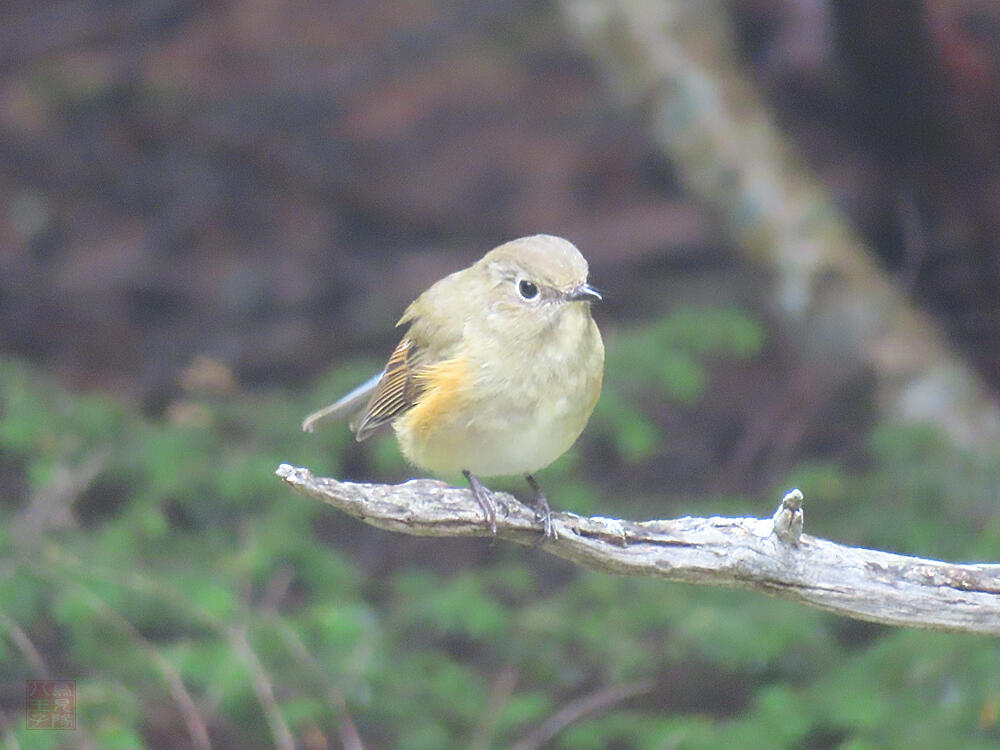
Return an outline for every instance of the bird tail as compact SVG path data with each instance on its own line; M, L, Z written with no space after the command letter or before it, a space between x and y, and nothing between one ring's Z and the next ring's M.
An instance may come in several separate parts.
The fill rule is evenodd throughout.
M313 432L317 426L322 426L352 416L363 408L371 397L384 373L379 373L373 377L333 403L308 415L302 422L302 429L307 432Z

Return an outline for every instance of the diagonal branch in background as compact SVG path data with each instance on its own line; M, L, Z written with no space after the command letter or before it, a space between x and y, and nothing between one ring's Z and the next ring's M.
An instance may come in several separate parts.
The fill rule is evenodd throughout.
M645 113L648 133L659 151L669 159L686 187L717 215L744 254L773 276L772 308L798 332L797 345L805 355L842 373L871 368L876 375L880 405L887 416L936 424L961 445L987 451L1000 437L1000 406L978 373L960 358L932 321L912 305L880 268L873 252L851 227L832 196L811 173L781 133L765 101L746 74L726 5L722 0L676 0L667 3L644 0L561 0L564 18L623 107Z
M536 545L549 553L593 569L616 574L657 577L673 581L748 589L858 619L893 625L1000 635L1000 564L955 564L842 545L803 534L802 494L796 489L786 495L772 518L685 518L639 522L561 513L552 514L557 540L544 541L533 511L511 495L498 492L497 537L523 545ZM352 483L314 476L308 469L282 464L275 473L297 492L319 499L366 523L387 530L423 536L490 536L479 507L470 490L451 487L437 480L419 479L396 485Z

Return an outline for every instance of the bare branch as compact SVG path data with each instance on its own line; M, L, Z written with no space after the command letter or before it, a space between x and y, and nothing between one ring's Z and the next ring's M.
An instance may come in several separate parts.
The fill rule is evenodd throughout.
M31 640L27 633L9 616L3 615L0 624L7 628L13 641L22 652L32 669L35 677L39 679L50 679L51 673L40 651ZM95 741L83 727L77 727L72 733L76 746L83 750L96 750L97 746ZM5 744L8 750L19 750L20 745L13 733L13 725L4 713L0 721L3 727Z
M640 694L650 692L654 686L651 679L637 682L605 688L572 701L557 712L529 735L515 744L510 750L536 750L554 737L563 729L585 716L606 708Z
M33 493L27 505L13 521L13 539L19 549L35 549L41 536L48 531L74 527L72 506L103 470L107 462L108 454L107 450L97 450L87 456L76 465L57 465L49 482Z
M500 671L494 680L490 690L489 702L470 744L470 750L488 750L492 745L498 721L504 708L508 703L513 693L519 676L517 671L511 664L506 664Z
M197 710L193 699L187 690L179 673L169 660L122 615L94 592L80 584L73 582L72 586L85 597L93 608L103 617L128 636L144 652L166 683L169 691L177 706L185 723L190 739L197 750L211 750L211 744L206 726Z
M41 679L52 679L41 653L25 631L11 618L4 613L0 612L0 626L4 627L30 666L34 674Z
M544 541L533 511L510 495L498 492L497 537L522 544L537 545L552 554L593 569L622 575L651 576L674 581L749 589L857 619L902 626L1000 635L1000 564L955 564L845 546L803 534L802 494L793 490L784 498L773 518L685 518L639 522L561 513L552 514L558 540ZM414 535L435 536L486 536L490 534L471 491L424 478L397 485L360 484L315 477L306 469L282 464L275 473L296 491L325 502L376 527Z
M3 733L4 743L6 750L21 750L21 746L14 733L14 728L13 724L4 711L0 708L0 729Z
M252 687L263 710L276 746L280 750L295 750L295 741L278 704L270 677L254 651L243 628L229 627L226 632L230 646L243 660L250 674Z
M295 629L289 625L287 621L276 613L270 613L269 618L276 627L279 635L285 642L294 656L308 669L319 684L324 686L329 703L337 719L337 731L343 750L364 750L363 742L348 710L346 698L341 690L331 684L329 675L308 649Z

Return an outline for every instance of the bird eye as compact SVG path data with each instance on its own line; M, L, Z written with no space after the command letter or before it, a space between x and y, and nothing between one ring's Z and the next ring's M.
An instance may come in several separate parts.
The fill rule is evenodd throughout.
M535 298L537 296L539 291L537 286L533 282L523 279L518 282L518 289L519 293L523 299L528 300Z

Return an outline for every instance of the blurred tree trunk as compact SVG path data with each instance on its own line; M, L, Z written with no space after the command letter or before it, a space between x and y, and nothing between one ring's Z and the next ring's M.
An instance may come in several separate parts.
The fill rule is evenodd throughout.
M836 371L847 373L867 366L876 373L880 403L887 417L935 422L961 444L984 447L1000 437L1000 410L976 372L957 357L932 321L913 307L882 271L869 248L853 231L832 200L786 145L761 97L739 67L732 30L723 4L717 0L562 0L565 17L624 106L646 111L651 137L671 160L686 187L713 209L743 252L773 273L773 307L798 338L804 358L831 363Z

